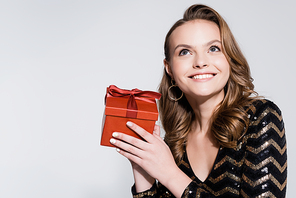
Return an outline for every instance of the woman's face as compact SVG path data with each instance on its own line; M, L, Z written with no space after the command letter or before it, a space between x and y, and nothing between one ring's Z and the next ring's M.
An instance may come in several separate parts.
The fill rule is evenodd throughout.
M224 88L230 76L230 66L225 56L222 52L222 47L219 28L214 22L203 20L196 20L185 23L174 30L170 37L170 48L171 60L168 62L164 61L166 69L170 76L174 79L176 83L186 96L187 99L201 97L199 96L208 97L218 97L222 100L224 96Z

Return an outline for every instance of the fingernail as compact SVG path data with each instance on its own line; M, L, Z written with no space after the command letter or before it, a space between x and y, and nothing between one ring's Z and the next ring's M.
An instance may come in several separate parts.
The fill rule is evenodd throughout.
M132 125L132 122L128 121L126 124L128 125L126 126L132 127L133 123Z
M118 148L116 148L116 151L119 152L121 150Z
M115 139L111 138L110 141L111 144L113 144L117 141Z
M114 137L118 137L118 133L117 132L113 132L115 133L112 133L113 138Z

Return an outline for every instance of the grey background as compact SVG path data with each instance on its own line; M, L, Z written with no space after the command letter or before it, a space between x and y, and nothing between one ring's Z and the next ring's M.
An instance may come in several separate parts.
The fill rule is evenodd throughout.
M126 0L95 1L79 0L17 0L7 1L1 0L0 6L0 197L7 198L32 197L50 198L54 197L89 198L98 198L131 197L130 190L133 180L129 162L112 148L99 146L106 87L112 84L128 89L137 88L145 90L156 90L162 74L163 46L165 34L174 22L181 17L186 8L194 3L203 3L211 6L219 12L227 21L250 64L256 90L261 94L274 101L281 108L285 122L288 145L288 197L293 197L293 187L296 182L295 158L296 146L293 141L295 137L293 127L295 107L294 103L295 93L295 26L294 1L256 0L193 1L153 0L146 1Z

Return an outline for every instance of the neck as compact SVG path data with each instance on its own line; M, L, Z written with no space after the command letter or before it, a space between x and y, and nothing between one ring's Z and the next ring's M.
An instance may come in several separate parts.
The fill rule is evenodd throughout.
M219 106L222 101L224 97L224 93L214 97L198 97L198 99L188 98L187 98L189 103L191 106L195 114L196 118L195 122L193 124L193 130L195 131L199 131L203 133L208 133L210 129L211 119L214 112Z

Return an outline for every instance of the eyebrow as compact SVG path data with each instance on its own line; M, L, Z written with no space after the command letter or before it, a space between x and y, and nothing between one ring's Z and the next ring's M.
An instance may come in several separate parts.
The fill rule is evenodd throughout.
M175 52L177 48L182 47L192 49L190 48L194 48L190 45L184 44L180 44L175 47L174 52Z
M186 44L181 44L177 45L174 49L174 53L175 52L177 48L182 47L191 49L194 48L190 45ZM203 46L207 46L212 45L212 44L217 42L221 44L222 42L219 40L215 39L215 40L210 41L204 44L203 45Z
M209 41L209 42L203 45L203 46L207 46L212 45L212 44L217 42L221 44L223 43L221 41L216 39L216 40Z

